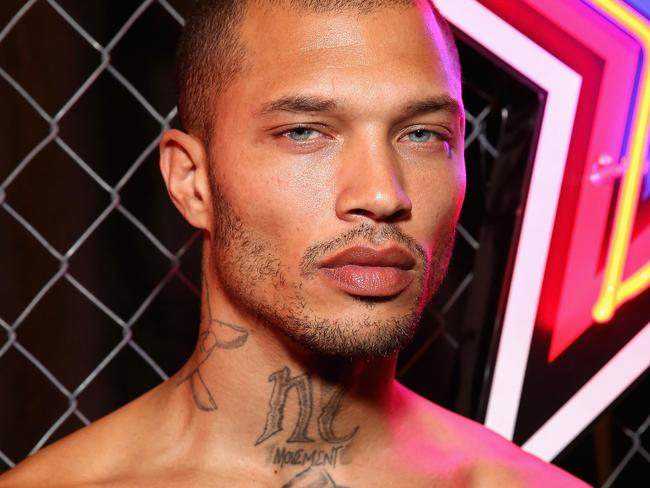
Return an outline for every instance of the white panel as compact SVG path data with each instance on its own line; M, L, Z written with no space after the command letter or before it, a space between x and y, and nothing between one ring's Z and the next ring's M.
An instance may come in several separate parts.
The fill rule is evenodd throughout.
M606 408L625 391L625 389L650 367L650 322L594 376L525 443L523 448L545 460L550 461L555 457Z
M524 377L558 201L563 177L582 80L580 75L476 1L472 0L437 0L436 4L445 17L462 31L538 85L548 93L534 165L514 268L487 411L485 425L511 440L514 430Z

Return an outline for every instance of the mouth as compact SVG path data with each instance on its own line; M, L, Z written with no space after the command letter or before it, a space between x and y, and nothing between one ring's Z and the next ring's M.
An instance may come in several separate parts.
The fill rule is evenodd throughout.
M382 249L375 249L365 246L357 246L348 248L321 262L318 269L320 275L329 283L342 291L354 296L383 298L396 296L409 286L415 276L414 268L416 264L416 260L412 253L400 246L395 245Z

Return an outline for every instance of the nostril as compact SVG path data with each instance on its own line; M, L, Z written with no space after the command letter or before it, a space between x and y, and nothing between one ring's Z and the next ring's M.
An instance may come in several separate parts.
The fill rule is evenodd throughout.
M400 209L389 216L386 220L388 222L394 222L403 220L407 219L410 215L410 209Z
M374 215L373 213L365 209L360 208L356 208L349 211L350 214L355 215L361 216L368 217L372 218Z
M381 220L388 223L401 221L407 219L410 215L410 209L401 209L396 211L389 215L382 216L372 212L372 211L361 208L356 208L350 210L348 214L367 218L375 220Z

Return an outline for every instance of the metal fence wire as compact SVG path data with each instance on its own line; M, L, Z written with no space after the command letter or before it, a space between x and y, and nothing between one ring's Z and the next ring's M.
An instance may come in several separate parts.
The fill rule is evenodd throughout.
M174 6L164 0L155 1L132 2L133 11L107 43L100 42L63 6L65 2L29 0L23 3L0 31L0 48L15 33L20 36L19 29L30 30L46 18L46 24L56 24L58 29L68 29L66 36L73 38L75 43L85 44L97 53L99 62L64 102L46 108L23 83L0 64L0 77L13 91L7 95L26 103L47 125L46 134L31 147L18 163L6 160L2 161L3 178L0 187L0 204L2 209L13 222L6 227L3 220L3 239L17 239L11 233L16 224L32 238L56 261L56 268L30 298L18 315L9 321L4 313L0 318L0 326L6 333L7 338L0 348L0 360L12 354L18 354L42 375L58 392L67 404L67 408L52 422L29 450L30 455L45 445L69 417L74 416L85 426L95 419L85 414L80 407L78 398L122 350L129 348L142 359L161 381L169 376L155 359L135 341L132 328L172 278L180 280L190 291L198 296L197 283L187 278L179 262L199 235L195 232L179 246L171 249L125 206L122 200L122 192L138 170L156 151L160 134L169 127L176 114L176 107L164 112L153 106L151 101L122 74L111 61L113 52L148 11L155 7L167 12L171 20L181 26L184 20ZM76 385L68 386L20 340L21 328L56 285L63 281L70 285L86 300L112 321L121 333L121 339L101 358L90 372ZM102 77L107 75L125 91L124 95L128 96L146 112L156 126L155 132L150 131L144 148L128 165L127 169L115 183L97 172L62 136L62 121ZM153 246L167 264L165 273L146 294L132 313L125 315L115 310L80 281L71 270L71 261L84 245L103 224L116 213L120 215ZM64 250L53 244L28 215L23 215L11 202L11 188L45 151L51 150L52 144L61 150L76 167L85 173L96 187L107 194L108 202L95 217L73 236L68 237ZM0 449L0 459L9 467L21 459L11 458ZM85 205L71 194L66 205ZM2 367L3 375L16 374ZM62 58L59 69L66 70L65 62ZM4 97L10 91L4 86ZM40 79L40 83L47 85L47 81ZM2 106L10 106L3 100Z
M177 124L172 82L173 48L191 1L165 0L76 2L72 0L14 0L0 6L0 130L13 136L0 141L0 258L3 262L0 283L0 399L0 472L49 443L113 410L173 374L191 351L198 321L200 237L175 213L157 174L157 144L163 131ZM455 366L463 334L452 326L461 315L474 279L472 264L480 247L480 218L465 214L459 227L454 260L449 277L428 317L434 326L425 328L400 361L399 375L406 378L421 365L448 358L443 392L425 395L453 407ZM479 92L469 93L465 149L472 154L474 171L488 187L491 167L499 156L499 139L507 111ZM650 421L649 416L637 426L620 430L632 440L631 449L610 472L605 486L614 486L629 464L650 458L643 444ZM486 188L476 192L479 202Z

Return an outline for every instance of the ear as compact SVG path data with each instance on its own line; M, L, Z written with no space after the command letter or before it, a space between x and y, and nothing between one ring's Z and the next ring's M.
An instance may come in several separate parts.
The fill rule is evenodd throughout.
M210 230L211 216L211 201L208 166L209 162L203 143L196 137L175 129L171 129L164 132L160 141L160 169L171 199L180 212L191 225L200 229Z

